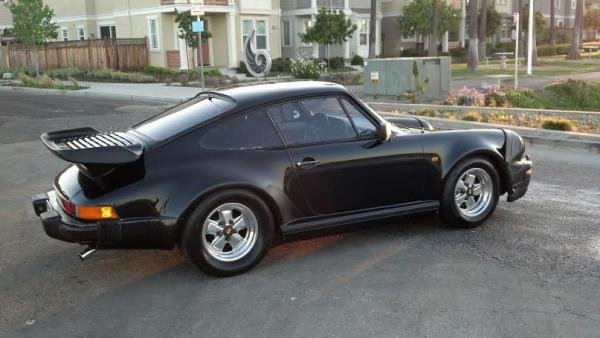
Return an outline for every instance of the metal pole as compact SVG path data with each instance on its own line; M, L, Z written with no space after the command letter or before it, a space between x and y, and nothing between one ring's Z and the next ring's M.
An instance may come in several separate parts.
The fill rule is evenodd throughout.
M527 73L528 75L532 75L532 68L533 46L533 39L534 19L533 0L529 0L529 10L528 33L528 52L527 69Z
M201 79L202 89L204 92L205 88L204 74L203 67L203 56L202 43L201 32L198 33L199 45L199 59L201 74ZM198 16L196 20L201 21L200 18L200 16Z
M518 50L519 44L519 21L520 23L519 13L515 13L514 15L515 19L514 20L516 24L516 29L515 50L515 54L514 79L514 88L518 90L518 62L519 48Z

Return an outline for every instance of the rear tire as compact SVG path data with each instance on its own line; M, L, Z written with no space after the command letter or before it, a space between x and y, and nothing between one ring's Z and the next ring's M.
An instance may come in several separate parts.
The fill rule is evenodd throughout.
M455 166L449 174L445 182L442 196L441 205L442 217L451 225L458 228L470 228L478 226L485 222L490 216L495 209L499 199L500 181L498 173L493 164L486 159L477 157L464 160Z
M195 209L187 220L180 239L180 249L185 256L206 273L217 276L230 276L242 273L251 269L261 261L270 246L274 229L273 217L268 207L263 200L254 194L245 190L236 189L216 193L203 200Z

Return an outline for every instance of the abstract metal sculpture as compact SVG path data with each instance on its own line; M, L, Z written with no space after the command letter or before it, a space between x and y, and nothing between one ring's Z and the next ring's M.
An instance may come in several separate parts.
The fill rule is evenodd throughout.
M255 50L252 45L252 41L255 35L255 29L246 38L244 46L246 63L248 72L255 77L259 78L266 78L266 76L269 72L271 68L272 63L270 54L267 50L263 49Z

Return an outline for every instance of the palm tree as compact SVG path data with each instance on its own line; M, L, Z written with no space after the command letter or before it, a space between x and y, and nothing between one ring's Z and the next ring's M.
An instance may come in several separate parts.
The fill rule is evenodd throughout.
M429 42L428 52L428 56L438 56L438 32L437 34L438 26L438 0L432 0L432 9L431 28L431 32Z
M582 39L583 27L583 14L584 0L577 0L574 27L573 38L572 36L571 46L566 58L569 59L575 60L580 58L580 47Z
M467 70L470 72L475 72L477 69L479 64L478 45L478 0L470 0L469 5L469 46L467 58Z
M369 52L368 57L373 60L376 56L376 36L377 38L376 31L377 10L378 6L377 0L371 0L370 18L369 33Z
M550 43L553 47L556 43L556 37L555 16L555 8L556 0L550 0L551 4L550 5Z
M488 0L481 0L482 6L480 12L479 33L478 31L479 37L478 35L479 41L479 59L486 57L486 47L487 25L487 17L488 7L489 3Z

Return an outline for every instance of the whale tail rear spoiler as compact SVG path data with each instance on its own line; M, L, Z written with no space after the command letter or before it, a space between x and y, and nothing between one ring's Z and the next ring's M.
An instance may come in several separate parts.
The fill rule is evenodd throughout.
M120 132L102 133L92 128L88 127L51 132L42 134L41 138L45 146L54 154L58 157L68 162L85 165L98 165L104 167L116 166L116 165L134 162L142 156L144 148L143 142L131 134Z

